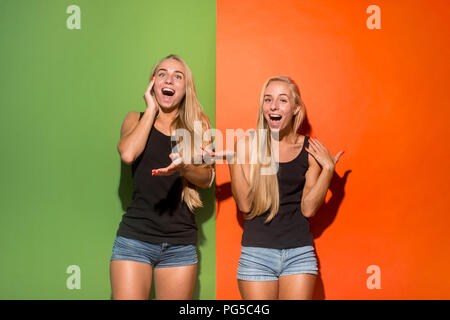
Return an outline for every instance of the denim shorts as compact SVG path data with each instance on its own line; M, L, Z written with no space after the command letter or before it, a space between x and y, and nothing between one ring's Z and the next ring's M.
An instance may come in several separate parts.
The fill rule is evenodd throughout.
M121 236L117 236L115 239L112 251L112 255L110 260L125 260L146 263L152 265L156 268L161 267L175 267L192 265L198 263L196 247L193 245L175 245L164 243L154 244L138 240L131 239Z
M237 276L238 280L257 281L272 281L277 280L281 276L299 274L318 274L317 261L313 245L287 249L276 249L257 247L242 247Z

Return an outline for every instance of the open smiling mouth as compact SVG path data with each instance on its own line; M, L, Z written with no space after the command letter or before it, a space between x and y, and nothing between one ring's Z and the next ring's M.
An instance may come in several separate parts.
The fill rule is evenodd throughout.
M162 88L161 92L162 92L163 95L168 96L173 96L175 94L175 90L168 88Z
M269 119L272 121L279 121L283 118L281 117L283 116L274 114L269 114Z

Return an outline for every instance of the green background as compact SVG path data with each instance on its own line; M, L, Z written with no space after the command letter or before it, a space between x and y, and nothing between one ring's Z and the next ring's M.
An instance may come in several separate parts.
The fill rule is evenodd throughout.
M1 197L2 211L0 222L1 263L0 268L0 299L110 299L109 260L116 231L132 195L131 168L121 163L117 149L122 121L128 111L145 111L143 95L148 83L152 66L164 56L174 53L183 57L192 70L200 102L215 128L215 32L216 2L211 0L136 0L130 1L92 0L50 1L0 0L0 29L2 50L0 54L1 90ZM199 274L194 293L194 299L215 299L215 249L214 192L213 188L201 192L206 207L196 213L199 226ZM66 28L67 7L73 4L81 8L81 30L70 30ZM71 264L81 267L81 289L66 289L67 269Z

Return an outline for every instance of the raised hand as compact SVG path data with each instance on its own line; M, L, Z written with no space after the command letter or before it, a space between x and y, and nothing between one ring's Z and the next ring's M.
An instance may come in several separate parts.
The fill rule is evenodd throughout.
M327 168L334 171L337 162L344 152L344 151L338 152L335 157L330 153L322 143L317 139L309 138L309 148L305 148L307 152L313 156L322 168Z
M223 161L229 159L234 161L235 152L234 151L230 151L224 150L226 151L215 152L207 147L205 147L201 146L202 153L201 155L206 163L211 164L215 164L217 160Z
M155 113L159 111L159 108L156 102L156 100L154 96L152 94L152 90L154 85L155 79L153 76L152 79L147 88L144 94L144 99L146 103L148 109L155 112Z

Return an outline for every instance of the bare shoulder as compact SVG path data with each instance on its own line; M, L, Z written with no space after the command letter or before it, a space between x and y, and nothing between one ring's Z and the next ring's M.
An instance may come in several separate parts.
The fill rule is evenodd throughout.
M308 162L309 166L306 172L306 182L307 184L311 183L315 183L315 182L318 178L322 170L319 164L316 160L312 155L308 153Z
M121 129L121 136L128 135L137 125L139 121L140 116L140 112L135 111L131 111L126 114Z
M314 170L319 169L320 172L320 169L321 171L320 166L313 156L312 155L308 153L308 158L309 168Z
M320 166L316 160L315 159L313 155L308 152L308 161L309 167L313 169L313 170L317 170L318 169L320 173ZM303 142L304 145L307 146L306 143L307 139L305 135ZM309 145L309 141L310 137L308 135L308 147Z

